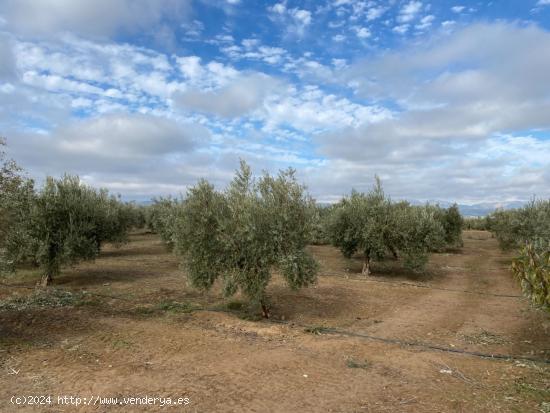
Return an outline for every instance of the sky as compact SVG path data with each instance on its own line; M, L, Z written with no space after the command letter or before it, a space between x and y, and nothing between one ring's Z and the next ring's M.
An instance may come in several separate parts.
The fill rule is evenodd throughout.
M160 196L183 194L202 177L221 188L231 179L240 159L246 160L256 173L293 167L318 202L334 202L354 188L363 192L372 187L375 174L381 178L385 191L395 199L454 201L467 204L484 202L496 204L550 197L550 0L455 1L393 0L327 0L278 2L231 0L0 0L0 136L7 138L9 154L39 182L47 175L78 174L84 182L138 201Z

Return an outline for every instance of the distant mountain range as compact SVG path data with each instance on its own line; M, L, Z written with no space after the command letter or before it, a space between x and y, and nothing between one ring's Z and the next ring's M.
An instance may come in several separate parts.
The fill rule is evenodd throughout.
M525 205L525 202L521 201L512 201L510 202L490 202L471 204L461 204L457 203L459 209L462 215L468 217L478 217L485 216L500 208L503 209L510 209L519 208ZM444 208L450 207L454 203L445 201L431 200L427 201L409 200L410 203L414 205L422 205L428 203L433 205L438 204ZM319 205L327 206L331 205L328 203L319 203Z
M490 202L471 204L457 204L460 211L463 216L472 217L481 216L485 216L491 213L497 209L510 209L519 208L525 205L525 202L519 201L513 201L509 202L496 202L490 203ZM442 201L429 201L430 204L438 204L442 207L446 208L452 205L453 203ZM421 204L423 202L418 202Z
M479 217L487 215L499 208L504 209L510 209L519 208L525 205L525 201L513 201L509 202L490 202L471 204L457 204L462 215L468 217ZM422 205L428 203L433 205L438 204L443 208L447 208L454 204L452 202L433 200L426 201L410 200L409 202L414 205ZM151 205L153 202L149 200L135 200L136 203L140 205ZM318 202L318 205L325 206L329 206L332 204L325 202Z

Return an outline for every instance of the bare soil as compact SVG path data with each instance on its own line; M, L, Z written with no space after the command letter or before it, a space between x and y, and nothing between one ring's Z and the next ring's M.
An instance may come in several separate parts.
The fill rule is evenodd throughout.
M273 318L262 321L240 296L224 300L218 287L205 294L187 287L184 272L154 234L133 234L130 243L118 249L108 246L97 261L64 270L52 287L77 293L74 300L59 307L43 306L0 310L0 412L132 412L136 411L221 412L550 412L550 364L525 359L550 360L550 316L530 306L509 271L510 255L501 252L489 232L466 231L462 249L432 255L426 272L419 274L407 272L393 259L373 265L373 276L361 277L361 259L344 259L338 251L328 246L310 246L322 267L316 286L291 292L275 273L269 292ZM128 396L189 397L190 403L185 407L102 405L76 407L57 404L57 395L116 397ZM0 287L0 300L30 295L40 275L35 269L26 269ZM52 405L16 406L9 402L13 395L54 395ZM475 353L509 355L516 359L493 359L465 353L438 350L432 347Z

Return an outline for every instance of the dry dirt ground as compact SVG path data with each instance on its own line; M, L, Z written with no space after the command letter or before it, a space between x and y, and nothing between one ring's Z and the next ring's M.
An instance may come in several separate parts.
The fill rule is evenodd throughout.
M509 270L510 256L501 252L489 233L472 230L464 233L464 249L433 255L425 274L413 274L400 269L399 263L392 260L374 266L374 276L363 278L360 259L346 260L330 246L310 247L322 266L317 286L295 292L288 290L276 274L268 290L273 312L271 321L258 320L240 297L222 299L219 287L205 295L188 287L175 258L168 253L154 234L133 234L130 243L119 249L108 247L97 261L64 270L52 287L73 292L60 298L29 298L39 274L30 268L3 282L12 286L0 286L0 299L15 304L0 311L0 412L135 412L550 412L550 364L522 359L550 360L550 316L528 306ZM95 405L78 407L58 404L57 395L92 397L152 396L190 399L186 406ZM52 404L17 406L10 403L11 396L52 395ZM494 359L440 350L432 347L479 353L513 355L517 359Z

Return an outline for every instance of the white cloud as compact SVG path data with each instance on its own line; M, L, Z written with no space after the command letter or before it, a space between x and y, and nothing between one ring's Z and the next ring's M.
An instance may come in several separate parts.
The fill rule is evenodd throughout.
M393 27L392 31L402 35L406 33L408 31L409 27L409 25L407 24L404 24L400 25Z
M4 81L13 80L16 76L15 56L14 55L11 40L6 36L0 33L0 62L2 62L0 65L0 81Z
M263 45L256 39L244 39L241 43L242 47L234 45L229 47L222 48L221 50L232 59L236 60L245 59L262 61L272 65L281 63L287 57L287 52L285 49L278 47L272 47Z
M327 94L315 86L307 86L302 89L298 89L291 87L278 95L271 96L265 101L263 117L270 128L288 125L296 129L311 132L333 129L335 125L343 126L356 126L364 122L377 122L390 116L389 111L377 106L367 106L355 103L345 98L339 97L333 94Z
M465 8L465 6L454 6L452 7L451 8L452 12L457 13L461 13Z
M550 5L550 0L538 0L537 5L538 6L545 6Z
M294 8L287 8L284 3L277 3L267 9L270 13L270 18L286 26L287 33L295 35L302 36L307 26L311 25L312 19L312 15L310 11L304 9Z
M420 199L439 197L447 200L528 199L531 195L550 196L550 141L530 136L525 130L550 131L550 77L550 34L538 27L498 23L494 24L479 24L464 28L449 35L439 34L427 39L423 45L407 45L401 50L388 53L378 58L351 65L344 77L356 85L359 96L394 100L401 110L376 122L352 124L339 130L330 130L315 136L322 155L329 160L322 171L317 170L312 174L320 181L334 175L337 182L358 187L370 185L370 177L375 173L386 177L391 194ZM336 191L339 183L330 185Z
M361 39L365 39L371 37L371 33L368 28L362 27L355 27L354 29L357 36L358 37Z
M127 195L146 195L173 192L198 179L192 168L201 164L210 164L213 160L208 160L195 152L198 145L210 139L208 131L203 127L193 124L176 122L165 118L150 115L130 114L111 115L62 123L51 131L42 133L26 132L14 132L10 134L10 148L17 159L31 174L41 180L47 175L59 176L65 173L78 174L88 182L100 186L106 186L110 189L123 191Z
M372 7L368 9L366 16L368 21L370 21L375 20L379 18L384 14L386 10L385 8L381 6L376 6L378 7Z
M174 98L177 104L188 110L195 110L223 117L230 118L243 116L258 108L263 102L267 95L279 86L279 82L268 76L260 74L254 74L247 76L240 76L225 86L211 91L191 90L176 94Z
M283 15L286 11L286 6L282 3L277 3L271 7L270 10L275 13Z
M134 157L144 157L182 152L186 152L192 149L194 141L206 135L205 131L195 126L187 125L180 125L170 120L147 115L133 114L135 115L112 115L79 121L60 128L53 132L57 139L57 145L61 151L79 156L88 154L109 156Z
M415 28L418 30L424 30L430 27L432 24L435 18L436 17L432 15L428 15L424 17L423 17L417 25L415 25Z
M197 56L187 56L183 57L177 57L176 60L179 66L180 70L185 77L193 81L199 78L203 72L201 64L201 58Z
M305 26L310 24L311 22L311 14L308 10L299 9L295 8L297 9L290 9L289 12L291 16L301 24Z
M87 36L110 36L122 31L134 33L150 29L160 23L164 18L176 21L186 17L190 11L190 2L186 0L143 0L139 2L128 0L81 0L77 2L70 0L42 0L37 2L32 0L6 0L0 3L0 13L6 18L9 28L24 34L39 35L54 35L59 32L69 31Z
M422 2L414 0L412 0L405 4L401 9L397 18L400 23L407 23L415 19L417 15L420 11L422 7Z

